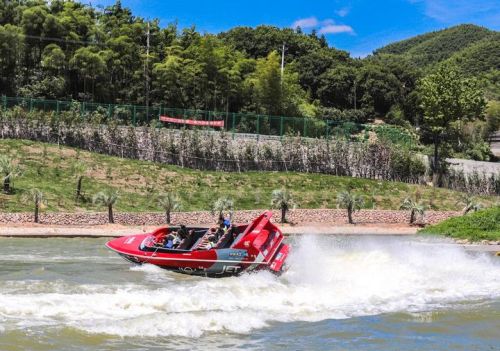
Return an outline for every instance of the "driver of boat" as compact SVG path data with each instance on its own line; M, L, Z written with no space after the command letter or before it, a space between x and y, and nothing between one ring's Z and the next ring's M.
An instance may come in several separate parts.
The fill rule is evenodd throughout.
M175 248L181 241L181 240L177 234L177 232L173 232L169 234L168 234L165 241L164 248Z

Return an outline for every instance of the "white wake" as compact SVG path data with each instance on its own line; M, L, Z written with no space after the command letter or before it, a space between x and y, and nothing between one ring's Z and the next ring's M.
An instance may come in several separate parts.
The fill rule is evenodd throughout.
M261 328L273 322L314 321L332 318L345 318L399 311L416 312L451 306L457 303L500 297L500 260L486 255L470 255L457 246L419 243L411 240L342 240L334 238L303 236L293 243L293 250L288 262L289 270L279 278L267 272L220 279L185 277L149 266L131 269L144 275L144 284L71 285L60 281L42 283L23 281L3 282L0 292L0 333L9 325L20 327L32 325L66 325L89 333L103 333L122 336L162 336L175 335L196 337L208 332L247 333L256 328ZM148 284L151 280L165 282L159 289L157 284Z

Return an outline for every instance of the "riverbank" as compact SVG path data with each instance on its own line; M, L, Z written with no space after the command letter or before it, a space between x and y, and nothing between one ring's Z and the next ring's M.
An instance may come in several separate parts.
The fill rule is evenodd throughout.
M21 224L0 224L0 238L95 238L116 237L128 235L145 233L154 230L158 226L150 225L129 225L115 224L93 225L52 225L28 223ZM299 225L278 224L285 236L291 236L307 234L312 235L333 235L356 236L413 236L418 234L418 227L402 223L391 223L387 224L377 223L351 224L325 223L303 223ZM484 241L479 243L474 243L461 240L450 241L450 245L458 245L469 251L500 252L500 243ZM210 224L200 224L206 226L210 226Z
M40 224L33 223L33 217L31 213L0 213L0 236L35 237L96 237L107 236L112 237L148 231L165 224L165 217L163 213L121 213L115 214L115 224L108 224L107 213L78 212L80 213L41 213L40 218ZM355 213L354 218L356 224L352 225L347 223L346 211L334 209L297 209L289 212L287 219L289 223L283 225L279 224L285 234L293 235L305 233L339 235L353 235L357 234L366 235L402 235L415 234L418 227L408 224L408 213L404 211L378 210L365 210ZM213 214L207 211L197 211L195 212L176 212L171 214L172 223L201 226L213 226L217 219ZM234 211L233 216L233 223L249 223L265 210L249 210L247 211ZM423 223L437 223L443 220L458 215L453 211L428 211ZM280 219L277 211L273 216L273 222L278 223Z

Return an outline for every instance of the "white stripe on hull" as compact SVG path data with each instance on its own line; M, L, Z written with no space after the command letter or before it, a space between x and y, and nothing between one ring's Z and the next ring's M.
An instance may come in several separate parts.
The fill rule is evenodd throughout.
M214 263L218 262L222 263L243 264L251 264L254 262L241 261L219 260L202 259L184 258L176 258L164 257L150 256L138 255L125 252L119 251L110 247L106 244L108 248L120 254L133 257L147 259L148 261L157 260L172 261L203 262L207 262ZM258 263L260 264L266 265L269 263L267 262Z

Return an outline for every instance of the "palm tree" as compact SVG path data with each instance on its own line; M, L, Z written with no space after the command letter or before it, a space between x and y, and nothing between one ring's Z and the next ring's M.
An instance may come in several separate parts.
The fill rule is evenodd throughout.
M116 202L118 199L118 193L113 190L110 190L106 191L100 192L94 195L93 200L93 204L96 205L102 205L107 207L108 209L108 217L109 223L114 223L113 210L113 206Z
M420 202L416 200L414 200L409 196L403 200L403 201L400 206L401 211L402 210L406 210L410 211L410 222L408 223L412 224L415 222L417 213L421 218L424 216L425 212L425 205L424 205Z
M21 170L19 166L13 162L13 161L9 156L5 155L0 155L0 172L3 177L3 193L7 194L11 193L11 183L13 179L21 175Z
M179 199L177 195L171 192L167 192L167 193L160 194L158 198L158 205L165 211L166 221L167 224L170 224L171 220L170 221L170 216L171 212L180 209L181 205L180 199Z
M339 205L343 208L347 209L348 217L348 222L353 225L352 213L360 210L364 204L364 200L363 196L351 193L350 191L344 191L339 193L337 197L337 201Z
M287 222L286 218L286 214L290 208L295 207L295 203L292 194L288 190L284 189L276 189L272 191L271 206L275 208L279 208L281 211L281 223L285 223Z
M75 200L76 202L81 197L82 181L87 169L86 165L82 162L79 161L74 163L72 167L73 173L77 181L76 191Z
M229 215L231 219L232 217L232 212L234 205L234 201L231 199L227 197L220 197L213 203L211 211L213 215L217 213L218 213L218 215L219 219L223 219L225 215L223 215L225 211L229 211Z
M484 206L479 202L478 202L474 196L468 193L463 193L465 194L461 194L460 198L457 202L457 204L461 204L464 205L463 210L462 208L463 214L464 215L465 215L471 211L475 212L482 208Z
M23 194L21 198L21 201L26 204L34 204L34 221L35 223L39 223L39 214L40 210L46 203L43 192L36 188L32 188Z

